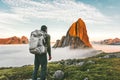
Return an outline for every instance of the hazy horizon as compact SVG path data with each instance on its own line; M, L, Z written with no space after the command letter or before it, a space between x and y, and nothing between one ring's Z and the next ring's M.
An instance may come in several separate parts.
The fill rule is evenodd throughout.
M24 35L20 36L13 35L13 36L4 37L0 37L0 39L5 39L13 37L15 37L15 36L19 38L23 38L21 37L24 36L28 38L28 39L31 38ZM111 38L107 38L98 40L93 40L89 42L92 43L93 41L97 41L95 42L99 41L97 42L102 41L107 39L111 39L120 38L120 37L115 37ZM54 44L55 41L56 43L56 40L61 40L62 36L61 37L55 40L54 40L50 42ZM64 34L63 36L65 36ZM88 35L88 37L89 37L89 36Z

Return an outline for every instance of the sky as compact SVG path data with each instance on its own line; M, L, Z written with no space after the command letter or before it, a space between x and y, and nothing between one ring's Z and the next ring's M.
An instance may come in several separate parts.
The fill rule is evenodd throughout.
M16 36L20 37L24 35L28 37L29 38L31 31L33 31L36 29L41 29L39 28L43 25L46 25L48 28L48 32L51 36L51 41L56 41L57 39L61 39L61 38L64 34L65 36L68 29L69 29L73 22L77 21L79 17L80 18L84 21L86 25L87 31L89 38L90 41L97 41L106 39L111 38L116 38L116 37L120 38L120 0L0 0L0 38L5 38L9 37Z

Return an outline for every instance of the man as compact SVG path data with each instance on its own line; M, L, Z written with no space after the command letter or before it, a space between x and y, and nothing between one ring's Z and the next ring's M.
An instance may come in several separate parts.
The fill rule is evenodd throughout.
M40 64L41 66L41 71L40 76L40 80L45 80L46 79L47 71L47 54L48 52L49 60L51 60L51 52L50 39L50 35L46 34L46 36L45 40L47 45L46 44L47 48L47 53L46 54L38 55L40 54L35 54L34 67L33 75L32 76L32 80L37 80L37 75L39 68ZM42 25L41 27L41 31L46 32L47 34L47 29L46 25Z

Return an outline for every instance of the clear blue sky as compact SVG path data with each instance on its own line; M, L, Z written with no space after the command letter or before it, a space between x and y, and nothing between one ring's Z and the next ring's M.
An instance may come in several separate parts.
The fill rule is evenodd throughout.
M86 24L87 29L89 38L90 38L90 41L97 40L101 40L109 38L113 38L117 37L120 38L120 0L0 0L0 38L2 38L14 36L20 36L24 35L28 37L29 37L31 31L35 30L36 29L40 29L41 25L45 24L46 25L48 26L48 32L51 36L52 41L56 41L54 40L59 39L64 35L65 35L67 31L73 22L75 22L78 18L82 18Z

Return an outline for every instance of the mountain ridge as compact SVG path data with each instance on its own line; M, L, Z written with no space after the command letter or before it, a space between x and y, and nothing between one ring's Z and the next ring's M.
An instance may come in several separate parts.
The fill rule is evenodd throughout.
M100 44L113 45L120 45L120 38L116 38L118 37L111 39L112 38L102 40L100 41L93 41L93 43Z
M0 38L0 44L28 44L28 38L25 36L20 37L22 38L15 36L11 37L5 38Z

